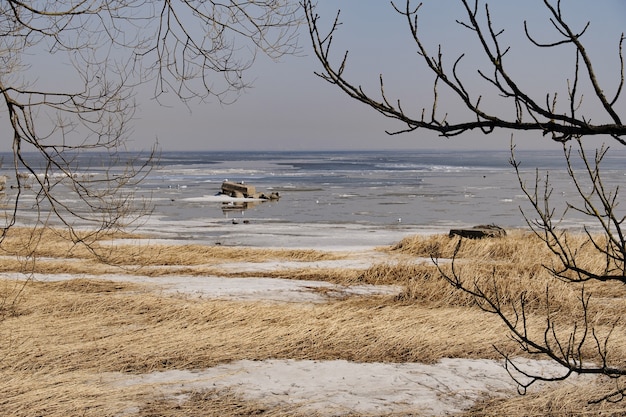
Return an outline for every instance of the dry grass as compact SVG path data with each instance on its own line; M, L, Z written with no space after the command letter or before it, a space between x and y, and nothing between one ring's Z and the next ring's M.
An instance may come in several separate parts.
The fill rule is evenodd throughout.
M489 259L493 261L503 260L512 261L517 260L544 259L551 254L535 235L520 231L511 231L506 238L465 240L466 244L462 246L458 256L464 259ZM416 235L407 237L394 246L392 250L410 254L416 256L429 258L433 256L443 258L452 258L458 239L443 235L432 235L426 236Z
M143 291L135 285L78 280L60 283L33 283L26 288L15 314L3 321L2 330L12 335L14 340L25 341L19 346L3 346L10 370L45 372L66 370L144 372L159 369L182 369L211 366L219 363L241 359L293 358L298 359L342 359L363 362L432 362L444 357L462 357L473 351L469 357L498 357L489 346L498 329L497 322L475 311L459 320L449 318L460 314L459 309L436 310L413 304L399 304L389 297L356 298L316 305L247 303L231 301L205 301L163 297ZM482 331L487 321L494 330Z
M260 263L275 259L306 262L342 259L341 255L321 251L309 250L265 249L194 245L155 245L134 247L126 245L119 245L107 248L101 246L100 251L104 261L116 265L165 266L180 266L209 265L226 260L233 262L243 261Z
M175 274L204 275L216 274L225 271L218 266L225 263L241 262L260 263L274 260L300 262L309 262L345 259L348 255L341 253L301 249L273 249L195 245L157 245L146 243L137 244L138 236L119 232L100 236L98 240L90 242L88 246L75 243L67 233L53 229L41 229L30 235L28 229L12 228L0 246L0 272L71 274L89 273L90 275L107 274L141 273L148 276L158 276Z
M72 236L67 232L61 229L45 228L39 228L35 230L29 228L19 227L14 227L9 229L0 246L0 256L5 255L23 257L30 257L35 255L39 257L71 258L78 257L89 257L92 252L87 246L76 242L82 242L92 246L99 242L110 240L121 239L139 238L140 236L120 231L95 234L85 232Z
M553 277L543 265L555 262L554 258L538 238L534 235L517 232L506 238L463 241L455 267L456 273L468 288L478 287L492 299L499 299L502 311L514 322L523 302L529 325L527 330L537 340L543 340L547 316L551 320L562 343L567 342L569 335L575 332L578 339L584 336L582 330L587 322L601 341L611 333L609 364L622 368L626 351L621 347L626 344L622 308L626 295L626 288L618 283L588 282L584 284L564 282ZM412 276L399 299L427 303L437 308L448 306L476 308L476 300L466 293L457 290L443 280L440 271L433 265L408 266L396 265ZM435 257L452 258L458 239L445 236L410 237L396 245L392 250L423 257L430 253ZM589 247L580 236L570 236L570 243L578 248L579 259L591 268L601 267L604 259ZM601 362L595 339L588 337L580 349L587 361ZM447 276L453 277L451 264L444 259L439 265ZM592 297L585 312L581 300L587 296ZM402 277L403 272L399 271L394 274ZM518 328L523 328L520 321Z
M156 397L146 388L113 386L100 378L107 372L143 373L158 370L202 368L242 359L341 359L360 362L434 362L442 358L500 358L491 345L495 344L506 353L518 354L517 345L507 338L505 329L496 317L483 313L471 298L446 283L432 263L416 262L415 257L451 257L457 240L442 236L420 236L408 238L389 250L389 260L364 270L336 268L307 268L303 262L348 258L349 254L294 250L272 250L188 245L182 246L121 244L118 236L108 236L97 254L67 242L62 233L46 231L37 237L40 258L21 260L5 257L0 264L1 271L86 274L140 272L145 275L179 274L194 275L211 274L245 276L253 272L227 272L219 265L233 262L302 261L302 267L253 273L258 276L320 280L343 284L393 284L404 288L399 296L348 297L323 304L270 303L205 300L166 296L138 284L82 279L52 283L0 280L0 374L0 415L94 416L115 415L125 408L131 416L246 415L286 416L299 414L294 408L272 407L244 400L227 391L192 392L185 402ZM505 239L470 241L460 249L462 275L485 285L496 285L504 301L514 306L522 292L527 295L530 331L541 334L545 325L545 304L549 300L554 320L565 325L575 319L580 309L580 288L554 280L541 266L550 256L534 236L515 232ZM496 401L486 400L465 415L470 416L504 415L513 416L573 416L580 412L597 415L623 415L624 405L607 403L591 406L584 400L601 396L609 387L593 384L575 389L564 385L553 391ZM600 302L592 304L590 317L600 334L606 334L619 316L625 295L623 288L604 284L586 286ZM5 253L27 257L32 250L26 234L17 230L3 242ZM626 333L622 325L615 331L611 349L614 360L626 357Z
M471 286L475 283L489 294L493 294L496 289L502 301L510 304L519 302L520 293L525 295L528 310L545 313L549 304L551 313L567 317L580 310L580 300L583 284L566 283L554 278L543 265L551 265L557 261L541 241L534 235L517 231L501 239L465 240L457 256L456 273ZM441 275L433 264L398 266L393 267L406 271L387 272L391 275L412 277L405 288L404 299L442 300L444 304L471 305L473 299L452 289L443 293L438 290L441 286ZM441 269L452 277L451 266L447 260L452 257L458 240L444 235L422 237L418 236L406 238L391 250L415 256L440 258ZM600 301L598 310L590 310L605 322L612 322L619 319L619 306L626 296L626 287L613 283L588 282L583 285L585 293ZM573 246L579 247L578 258L580 262L591 268L604 265L604 258L591 249L580 236L573 236L569 239Z
M597 404L589 404L588 399L601 398L616 389L614 384L594 384L574 387L565 383L536 394L530 394L502 400L492 400L477 404L473 409L465 413L463 417L496 417L505 416L528 417L584 417L588 416L619 417L626 415L626 404L605 402Z
M467 315L461 320L449 320L461 314L459 310L435 310L412 304L398 305L389 298L351 299L320 305L272 304L190 300L164 297L142 291L138 286L106 282L78 280L62 283L33 283L25 288L23 297L14 315L5 319L0 329L3 341L0 346L2 380L0 384L0 415L33 415L33 411L48 415L72 415L82 406L81 415L106 415L108 409L123 408L134 397L143 394L92 382L103 372L143 373L157 370L202 368L240 359L341 359L363 362L432 362L443 357L498 357L489 345L499 331L497 321ZM482 332L488 322L489 334Z

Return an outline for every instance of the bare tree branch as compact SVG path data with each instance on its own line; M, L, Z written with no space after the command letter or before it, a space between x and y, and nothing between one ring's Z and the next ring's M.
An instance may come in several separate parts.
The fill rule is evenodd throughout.
M402 8L392 2L393 9L405 18L409 32L425 65L435 77L434 85L435 95L431 105L433 117L429 121L421 117L423 111L416 117L405 113L399 105L391 105L399 100L379 99L368 93L360 86L352 84L343 74L347 63L347 52L339 65L333 63L331 56L331 40L338 32L340 26L338 13L335 22L326 32L322 32L321 20L312 1L308 0L303 2L311 40L315 53L324 70L317 74L328 82L335 85L351 97L367 105L385 116L403 122L407 127L391 133L401 133L422 129L433 131L447 137L454 136L473 130L490 133L497 129L505 129L515 131L537 131L559 142L566 142L575 137L609 135L620 141L626 130L614 107L622 92L624 64L622 59L620 68L621 80L613 98L608 99L597 77L591 60L580 38L585 34L587 26L577 32L571 29L560 11L560 1L555 8L549 0L545 0L544 4L551 16L550 21L563 38L557 41L543 43L533 38L525 23L525 31L530 42L540 48L551 48L563 45L572 45L582 62L596 96L612 123L590 123L591 118L579 115L570 108L570 114L559 113L556 109L556 95L544 105L536 101L527 94L509 71L506 57L511 48L501 43L500 38L504 30L495 28L487 2L481 13L478 0L471 5L469 1L460 0L468 21L457 21L460 25L470 31L479 41L481 52L491 66L493 73L490 77L478 68L477 72L501 96L511 100L516 111L508 117L484 110L481 105L484 96L472 97L457 69L465 54L458 55L451 69L446 69L441 44L436 55L431 55L421 38L419 20L421 3L414 5L413 1L407 0ZM464 121L450 122L445 118L436 117L438 83L443 83L474 117ZM619 39L619 54L621 59L623 39ZM571 89L570 98L577 98L576 89ZM576 63L576 80L578 80L578 63ZM484 16L485 23L481 23L479 16Z
M531 46L539 50L566 49L572 53L572 78L563 79L567 94L549 91L535 99L516 73L510 58L512 48L504 43L504 30L497 26L488 1L459 0L458 5L464 16L457 24L476 40L477 49L463 52L449 61L445 56L444 46L439 45L432 51L426 46L421 28L422 3L406 0L402 7L395 1L391 6L406 22L407 36L411 39L424 67L432 76L432 95L413 116L404 110L399 99L393 99L384 88L383 75L379 76L379 91L374 94L347 79L348 51L342 53L343 59L335 63L332 42L341 27L338 13L328 29L323 29L323 22L311 0L304 0L303 4L313 48L322 68L318 75L353 98L389 118L400 121L405 127L389 133L398 134L424 129L447 137L456 136L474 130L488 135L498 129L538 132L561 144L566 171L574 190L574 199L566 201L553 190L548 172L544 176L536 169L533 183L527 184L511 138L511 164L516 173L520 187L530 204L530 211L521 211L530 229L554 257L542 265L553 280L545 289L543 300L531 297L525 289L511 295L496 266L489 277L466 271L460 255L464 240L460 237L450 263L440 261L434 253L433 260L443 278L455 288L470 296L477 307L498 317L521 353L550 360L562 366L562 374L546 375L518 365L516 357L501 350L507 370L517 383L521 394L538 381L561 381L574 374L602 375L617 382L614 391L608 395L589 401L622 401L626 391L620 382L626 371L622 358L612 357L612 338L614 331L624 329L620 319L601 324L601 301L593 298L590 290L603 283L620 286L626 284L626 239L623 227L626 215L619 205L621 198L619 185L609 188L603 179L602 163L609 150L607 146L597 147L592 155L587 149L586 137L603 136L625 146L626 127L622 122L620 102L624 84L623 32L618 41L617 85L613 91L598 76L595 65L584 43L585 37L590 31L591 21L576 30L563 13L561 0L542 0L548 25L557 37L546 41L534 35L528 22L523 21L523 32ZM576 311L563 316L555 305L554 287L558 284L572 285L578 294ZM480 84L478 95L461 64L469 54L474 57L480 55L488 69L476 68ZM585 226L583 233L575 234L565 229L563 221L573 214L581 215L596 227ZM458 116L443 109L439 99L444 91L464 107ZM594 102L593 115L596 120L598 109L603 123L592 122L589 105L583 106L583 93L587 93L585 100ZM496 98L510 105L488 111L485 103ZM591 252L593 261L580 255ZM539 314L544 321L537 324Z
M38 223L45 226L52 217L69 229L75 242L87 243L89 234L75 232L76 221L91 224L94 236L104 231L126 226L151 210L146 201L134 200L133 186L148 173L158 156L156 147L136 156L126 152L125 144L130 135L136 109L135 90L140 84L153 83L155 98L169 93L185 103L191 100L216 100L230 104L250 83L244 79L259 51L273 59L298 52L296 34L301 20L298 2L282 0L225 2L193 0L80 0L34 1L8 0L0 3L0 112L4 113L5 131L11 132L13 182L17 185L11 195L12 206L0 231L2 235L16 223L22 203L32 198L35 202L32 211L38 214ZM40 80L40 74L47 74L43 66L62 63L68 71L58 80ZM85 154L99 152L101 173L86 177ZM69 203L60 198L60 190L71 192L78 200Z

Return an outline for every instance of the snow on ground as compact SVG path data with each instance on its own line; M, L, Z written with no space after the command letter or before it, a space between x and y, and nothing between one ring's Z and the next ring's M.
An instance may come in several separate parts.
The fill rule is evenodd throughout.
M117 386L130 386L143 385L150 386L158 394L184 400L185 393L210 389L231 388L247 399L261 401L271 404L287 404L301 408L303 412L314 411L329 417L352 413L370 415L412 413L427 416L443 416L462 411L470 407L478 400L487 396L505 396L516 395L516 386L500 362L490 360L444 359L434 364L404 363L357 363L340 360L331 361L291 360L239 361L201 370L174 370L131 376L118 373L110 373L103 376L104 380ZM542 369L546 375L557 375L559 371L549 362L525 361L533 370Z
M238 224L233 224L233 219L210 219L198 221L168 221L155 215L144 221L140 228L142 233L146 233L154 237L153 242L160 241L164 243L194 243L217 244L225 246L245 246L269 248L293 248L331 250L351 250L370 249L373 245L380 246L393 245L406 236L420 234L448 233L450 227L432 227L414 226L401 224L384 226L365 224L335 223L284 223L277 220L267 220L263 221L251 219L248 224L243 224L243 220L237 218Z
M152 277L133 275L87 275L57 274L35 274L28 276L37 281L45 282L64 281L79 278L105 280L117 282L127 282L152 285L158 293L189 295L203 298L279 302L323 302L334 296L388 294L396 294L400 292L400 288L395 286L383 286L361 285L344 286L318 281L266 278L229 278L214 276L206 276L202 277L178 275L174 276ZM4 274L9 278L18 279L24 276ZM319 289L326 290L320 293Z
M289 404L330 416L352 413L371 415L390 413L412 413L427 416L445 416L467 409L480 399L489 396L517 396L516 386L499 360L442 359L436 364L404 363L357 363L340 360L330 361L291 360L239 361L206 369L174 370L136 375L109 372L101 377L104 382L117 386L143 385L156 395L182 400L193 390L231 388L247 399L266 401L271 404ZM177 276L150 277L138 275L102 275L92 276L64 274L52 275L35 274L32 278L41 281L52 281L86 278L149 284L157 293L208 298L251 301L286 302L325 302L329 297L356 294L394 294L400 292L400 287L363 285L346 287L325 282L264 278L227 278L216 276ZM307 229L306 238L302 238L302 231L283 227L266 234L225 233L223 229L215 235L215 241L269 247L297 247L359 252L347 260L307 262L230 263L219 265L229 271L267 270L291 268L366 268L373 263L382 261L380 253L371 248L372 237L380 245L397 242L404 231L388 231L372 230L338 238L328 231ZM554 376L562 371L551 363L527 360L526 365ZM163 243L176 243L173 239L164 238ZM14 273L14 279L25 278ZM564 383L577 383L575 378ZM179 243L191 243L186 238Z
M340 360L330 361L291 360L239 361L206 369L174 370L136 375L121 373L109 373L103 376L105 382L117 386L142 385L158 395L182 400L193 390L232 388L246 399L266 401L270 404L287 404L330 416L352 413L371 415L390 413L418 413L425 416L444 416L469 408L478 400L487 396L516 396L516 387L500 361L467 359L444 359L434 364L406 363L357 363ZM394 294L400 292L400 287L363 285L346 287L325 282L264 278L238 278L182 276L149 277L137 275L97 275L92 276L64 274L52 275L36 275L31 278L41 281L58 281L79 278L89 278L147 284L162 295L173 294L206 298L252 301L285 302L325 302L329 297L362 294ZM549 362L526 361L527 365L553 375L561 371ZM366 259L344 261L347 265L367 267ZM242 271L252 266L245 263L229 265ZM273 263L264 267L255 262L254 268L286 267ZM294 266L305 267L307 262L297 262ZM369 257L371 263L377 258Z

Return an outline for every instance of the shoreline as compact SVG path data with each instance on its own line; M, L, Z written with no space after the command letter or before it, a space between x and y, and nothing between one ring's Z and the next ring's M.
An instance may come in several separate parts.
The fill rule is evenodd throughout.
M258 248L269 248L312 249L334 251L359 250L395 244L406 236L421 235L447 234L451 228L466 227L461 223L456 224L452 223L439 226L427 226L398 224L390 225L382 225L337 222L333 223L296 223L250 219L248 223L238 222L234 225L232 219L183 221L174 223L163 221L157 218L150 218L138 229L138 233L145 233L155 239L161 239L165 242L193 243L229 246L246 246Z

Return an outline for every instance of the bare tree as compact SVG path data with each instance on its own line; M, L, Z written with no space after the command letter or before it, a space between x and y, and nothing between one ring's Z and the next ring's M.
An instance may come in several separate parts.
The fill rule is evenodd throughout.
M156 155L156 147L138 156L125 152L125 143L131 134L132 120L136 109L135 92L139 85L152 83L157 100L169 94L185 102L211 100L230 103L249 85L246 75L259 51L274 59L298 50L295 36L300 21L298 4L285 0L219 2L215 1L77 0L32 1L9 0L0 2L0 114L5 125L3 132L10 132L14 161L3 161L14 170L9 181L14 191L8 195L6 223L0 226L3 234L19 220L20 210L37 215L36 222L44 224L53 217L68 228L74 240L85 242L85 234L74 233L77 222L89 225L94 234L129 224L133 210L132 185L148 172ZM60 188L69 189L78 199L63 200ZM99 173L86 175L86 170L96 160ZM96 157L85 155L85 151L101 153Z
M464 80L464 75L458 69L466 54L454 58L451 65L445 60L443 46L439 46L434 54L429 51L422 40L419 23L421 4L408 0L401 9L395 2L390 2L395 10L405 18L410 35L425 65L434 76L432 101L416 114L409 114L403 107L400 101L386 97L383 75L379 79L380 88L378 98L366 92L363 87L351 83L344 75L348 62L348 51L338 63L332 63L332 43L340 25L339 12L329 30L321 33L320 16L316 14L314 2L307 0L304 4L314 51L324 70L317 75L341 89L351 97L371 107L387 117L396 119L405 124L405 128L392 133L402 133L422 129L434 131L448 137L475 130L488 134L499 128L517 131L537 131L557 141L567 141L575 136L610 135L621 144L626 144L620 137L626 132L615 106L620 97L624 82L623 65L618 75L618 84L610 97L597 78L593 63L581 40L588 26L576 31L569 26L562 13L560 1L543 1L550 15L550 22L561 36L558 40L543 43L533 38L525 23L526 39L539 48L552 48L566 44L575 49L575 57L573 77L568 83L567 105L564 110L557 108L558 100L557 94L548 92L539 102L521 88L522 83L513 77L507 64L507 58L510 48L500 44L499 37L505 32L492 22L489 5L479 1L460 1L460 6L465 10L467 21L457 21L478 39L481 51L491 69L491 74L477 68L477 73L485 83L485 89L474 97ZM596 98L608 116L608 123L596 124L578 110L582 99L579 84L584 76L590 81ZM468 111L466 120L450 121L448 113L438 108L441 87L447 87ZM494 96L507 98L511 112L504 114L483 109L483 105L489 101L484 97L490 93ZM623 64L622 46L624 39L623 35L618 41L617 52Z
M154 98L174 97L184 103L211 100L229 104L250 85L246 76L259 52L275 59L297 51L296 32L301 21L299 5L289 0L243 1L164 0L160 1L134 0L0 0L0 109L1 137L12 150L12 158L1 161L8 178L0 177L0 210L4 220L0 224L0 250L8 251L7 234L14 225L24 225L31 231L19 252L23 254L23 273L32 273L39 241L50 225L61 227L63 236L99 255L94 244L103 234L127 228L151 210L149 202L134 197L134 186L145 177L157 159L157 145L138 154L126 151L126 143L132 133L132 122L137 106L135 94L139 86L152 84ZM25 283L4 292L0 302L0 319L16 305Z
M534 186L527 186L512 146L511 162L518 175L520 186L531 204L534 216L524 213L528 224L557 260L544 266L554 279L580 286L578 314L564 319L550 302L553 298L548 285L542 301L525 293L510 295L498 279L496 269L490 278L482 279L466 275L456 258L464 241L460 238L451 266L436 262L443 277L458 289L471 295L480 309L499 316L522 352L550 359L564 366L562 375L548 376L518 368L508 353L502 352L512 375L525 376L517 379L521 392L538 380L562 380L575 373L602 375L616 380L615 390L598 400L622 400L626 391L620 380L626 373L622 357L611 356L611 338L616 330L623 331L623 324L616 320L607 324L593 305L587 289L597 283L611 283L621 287L626 281L626 241L623 223L626 217L619 207L619 187L609 188L603 180L601 166L609 148L602 146L590 155L584 139L594 136L604 137L620 145L625 145L626 128L619 115L624 81L623 34L614 40L618 65L612 80L601 80L584 41L590 22L577 29L567 21L561 0L543 0L548 24L558 38L546 41L533 36L528 21L522 25L527 41L539 50L571 48L571 78L561 80L567 88L566 98L560 98L556 92L545 92L538 101L524 85L509 58L512 51L502 39L505 32L496 25L488 2L460 0L458 4L466 18L456 22L473 37L479 50L467 51L448 60L443 46L439 45L433 52L428 49L420 25L422 4L408 0L403 4L392 2L392 6L405 20L410 37L423 65L432 76L432 95L416 114L411 114L400 101L387 95L383 75L378 78L378 91L373 95L347 78L349 65L348 52L342 53L336 61L332 46L341 25L339 12L325 31L313 1L305 0L304 6L313 48L322 68L318 75L350 96L389 118L398 120L404 126L391 134L405 133L420 129L433 131L445 137L460 135L475 130L488 135L501 128L513 132L534 131L563 145L564 165L576 190L577 201L566 201L564 212L558 213L552 205L553 193L548 174L543 181L537 171ZM561 220L573 211L594 221L595 229L585 228L582 238L574 235L561 226ZM468 54L483 56L486 69L477 68L473 79L462 64ZM444 94L456 100L464 110L454 115L441 105L440 97ZM530 316L538 311L540 305L544 315L544 325L531 324ZM591 262L581 255L590 250L600 262ZM495 97L502 106L488 106ZM574 159L582 163L582 170L575 169ZM476 80L483 82L477 94Z

